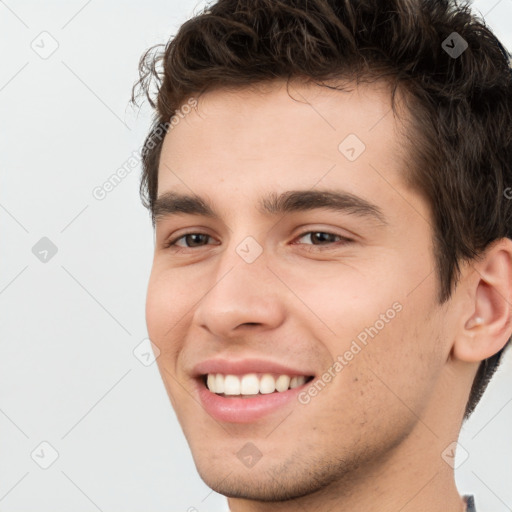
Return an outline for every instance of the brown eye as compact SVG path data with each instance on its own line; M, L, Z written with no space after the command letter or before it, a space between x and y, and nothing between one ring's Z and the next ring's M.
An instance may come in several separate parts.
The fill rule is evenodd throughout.
M192 233L183 236L180 238L183 238L187 244L191 244L192 247L199 245L201 245L201 241L204 241L210 237L207 235L199 233Z
M330 248L334 245L337 246L346 244L352 242L352 240L343 236L328 232L316 231L309 231L301 234L297 239L299 240L303 238L309 237L312 242L313 243L304 245L310 245L321 248ZM341 242L336 244L334 239L337 239Z
M169 241L164 244L165 248L177 247L180 248L189 248L200 247L205 244L200 243L212 237L211 236L203 233L188 233ZM186 245L185 246L179 245L176 243L183 239Z

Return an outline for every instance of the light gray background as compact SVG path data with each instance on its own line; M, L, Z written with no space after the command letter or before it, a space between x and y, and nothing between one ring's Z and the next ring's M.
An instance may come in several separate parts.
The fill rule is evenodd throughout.
M210 512L228 510L224 498L211 492L197 475L189 451L154 364L145 367L145 292L152 259L153 237L149 217L137 198L140 168L128 159L138 154L151 119L147 104L139 113L128 106L131 87L137 77L138 58L149 45L167 41L178 26L205 4L194 1L74 1L48 2L0 0L1 65L0 70L0 224L1 228L0 305L0 512L37 511L188 511ZM458 450L456 478L461 493L475 493L479 512L512 511L512 357L510 352L479 408L463 429L459 442L469 456ZM512 48L512 0L481 0L473 3L508 48ZM134 169L101 201L91 192L125 164ZM59 251L43 263L31 250L42 237L48 237ZM59 44L52 56L44 54Z

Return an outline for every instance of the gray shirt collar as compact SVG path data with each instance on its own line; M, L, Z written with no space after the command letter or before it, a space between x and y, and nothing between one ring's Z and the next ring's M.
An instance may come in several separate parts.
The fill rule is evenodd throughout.
M476 512L474 497L471 495L464 495L463 497L466 502L467 505L466 512Z

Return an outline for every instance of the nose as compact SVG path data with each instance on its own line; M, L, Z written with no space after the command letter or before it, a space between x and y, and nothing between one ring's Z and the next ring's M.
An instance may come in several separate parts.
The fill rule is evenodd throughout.
M212 274L212 279L204 285L205 294L196 307L194 314L194 324L206 330L212 335L221 339L233 339L247 333L247 330L270 330L278 328L285 320L286 312L287 288L276 276L267 265L266 259L262 254L255 262L247 263L235 253L234 257L227 258L218 266L218 270Z

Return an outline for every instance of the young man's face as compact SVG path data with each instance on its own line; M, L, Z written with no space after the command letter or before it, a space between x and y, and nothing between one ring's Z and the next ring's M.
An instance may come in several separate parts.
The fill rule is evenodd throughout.
M398 133L387 90L373 85L347 92L293 85L288 96L283 82L264 92L219 90L200 97L198 109L189 113L167 134L160 159L158 197L171 193L198 196L210 205L218 217L189 213L162 215L157 221L154 263L148 290L146 314L150 339L161 349L158 364L175 411L189 443L200 475L210 487L223 494L269 502L304 495L379 468L414 440L415 449L406 455L419 466L433 456L442 464L444 410L454 404L445 387L453 377L450 367L451 333L455 323L448 308L437 304L438 283L434 268L431 217L427 203L403 183L405 146ZM320 191L351 195L374 205L373 211L359 206L309 209L312 195L292 211L262 211L275 197L293 192L316 193ZM235 375L248 393L254 393L260 381L267 392L281 375L296 377L293 389L240 397L235 378L210 377L210 381L223 382L233 395L211 393L205 385L206 374ZM279 389L287 388L288 377L280 377ZM170 202L161 202L162 213L169 209ZM166 242L178 239L177 246L165 247ZM300 377L314 378L303 385Z

